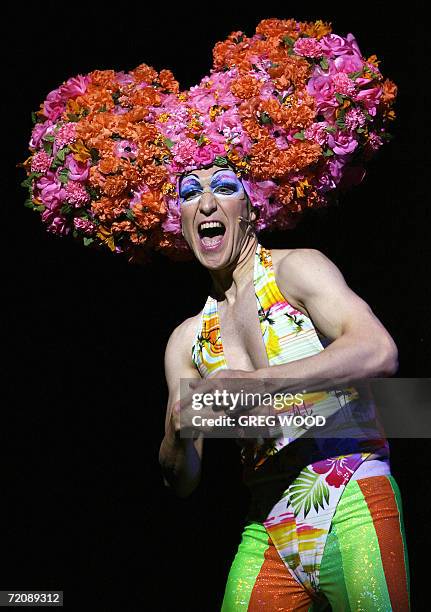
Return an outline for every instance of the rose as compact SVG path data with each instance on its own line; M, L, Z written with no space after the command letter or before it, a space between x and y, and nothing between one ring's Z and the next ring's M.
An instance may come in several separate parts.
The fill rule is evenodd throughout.
M352 153L356 148L358 144L357 140L350 134L339 130L334 134L329 134L328 139L328 144L331 149L338 155L344 155Z

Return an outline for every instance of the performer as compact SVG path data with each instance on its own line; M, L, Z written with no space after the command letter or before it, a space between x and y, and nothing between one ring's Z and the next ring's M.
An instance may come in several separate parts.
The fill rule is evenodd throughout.
M172 142L172 173L183 171L177 185L179 201L170 204L171 229L180 220L182 235L196 258L210 273L213 286L202 311L174 329L164 355L169 393L165 435L159 451L165 482L185 497L198 486L203 448L203 436L193 440L181 438L180 378L207 378L193 387L196 393L218 388L219 378L276 379L313 378L343 380L392 375L397 371L397 350L394 342L368 305L347 286L338 268L321 253L312 249L266 249L258 240L254 231L267 227L287 227L306 206L323 204L328 192L354 176L363 178L360 162L383 138L383 118L389 116L390 82L383 83L374 58L364 61L352 34L345 39L332 34L326 24L298 24L293 21L266 20L251 39L237 32L215 47L215 70L177 106L172 101L160 115L158 126ZM383 439L292 440L281 438L243 447L244 479L253 496L240 544L228 577L222 610L324 610L409 610L408 561L399 488L390 471L388 443Z
M27 169L28 206L39 213L51 234L72 235L88 246L104 246L117 253L126 253L132 261L146 261L154 249L178 259L194 256L209 272L214 283L203 310L174 329L167 345L165 363L169 394L165 435L159 451L165 482L181 496L189 495L199 483L205 426L196 440L181 437L185 413L179 403L181 377L196 379L195 391L215 389L222 379L332 379L338 382L393 374L398 366L395 343L366 303L348 288L339 269L321 253L312 249L267 249L256 237L261 230L289 230L307 209L325 206L342 190L363 180L365 163L388 138L387 124L392 120L396 86L381 74L376 56L364 59L352 34L342 37L333 34L328 24L271 19L260 22L253 37L237 31L215 46L213 70L195 87L181 93L171 73L142 65L129 73L98 71L69 80L50 94L35 117ZM331 606L333 610L409 610L408 561L399 489L390 471L388 442L380 437L295 438L283 434L273 439L244 440L241 451L245 483L250 487L252 500L241 541L227 580L222 610L316 610ZM347 407L356 408L355 389L345 388ZM315 402L316 414L331 401L325 392Z

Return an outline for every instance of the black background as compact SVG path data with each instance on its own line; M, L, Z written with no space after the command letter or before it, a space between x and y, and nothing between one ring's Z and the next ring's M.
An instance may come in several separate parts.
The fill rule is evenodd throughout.
M30 114L50 92L68 77L96 69L131 69L140 63L172 69L183 87L194 85L210 68L212 45L236 29L251 34L260 18L275 17L331 21L336 34L355 33L363 55L377 54L382 72L399 85L395 138L370 165L366 180L323 216L310 214L294 232L260 238L266 246L319 248L339 266L351 288L366 300L393 336L401 353L398 377L429 377L429 202L427 197L424 93L429 71L424 57L425 17L414 2L395 10L393 3L264 3L256 9L247 4L202 3L200 7L121 3L116 8L94 3L68 5L46 2L38 6L10 5L3 24L3 59L2 130L4 134L2 174L5 213L3 229L5 332L3 361L7 376L1 423L1 506L5 515L1 525L1 589L63 589L68 610L84 609L84 599L94 610L218 610L247 507L247 491L240 485L241 469L235 443L211 439L206 445L203 482L190 499L179 500L163 487L157 457L163 431L167 393L162 366L166 341L175 326L201 309L209 287L209 276L194 263L174 264L160 256L148 267L131 266L124 260L46 234L37 215L24 208L25 192L19 185L24 176L14 165L26 158L31 126ZM419 561L429 526L427 440L391 440L392 470L402 492L411 566L413 610L427 609L428 563Z

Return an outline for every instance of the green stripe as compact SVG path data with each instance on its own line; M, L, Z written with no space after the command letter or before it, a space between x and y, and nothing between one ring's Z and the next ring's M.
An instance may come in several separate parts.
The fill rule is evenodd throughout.
M253 522L246 525L242 535L242 539L232 564L228 577L221 612L235 612L241 610L247 610L252 592L254 586L258 575L264 562L264 554L268 547L268 534L265 528L261 523Z
M340 558L331 559L331 549L325 550L320 572L320 586L332 605L334 612L338 612L342 610L373 610L378 608L384 610L391 610L391 604L381 557L379 544L372 517L365 499L357 480L350 480L341 498L332 522L332 530L328 537L332 536L337 541ZM325 590L322 583L322 576L325 581Z
M409 608L411 608L410 595L410 572L408 554L404 524L402 501L401 494L397 483L395 479L391 474L388 477L393 491L396 503L400 518L400 530L403 544L404 560L406 575L408 598L409 604Z
M348 602L348 595L344 575L344 570L338 538L336 525L333 525L327 537L320 568L319 586L334 608L335 602L339 601Z

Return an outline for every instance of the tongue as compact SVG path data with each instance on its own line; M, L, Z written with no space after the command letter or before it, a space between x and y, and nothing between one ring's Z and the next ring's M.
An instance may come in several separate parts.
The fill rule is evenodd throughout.
M219 243L222 239L223 235L220 234L212 237L204 237L201 239L202 243L206 246L214 246Z

